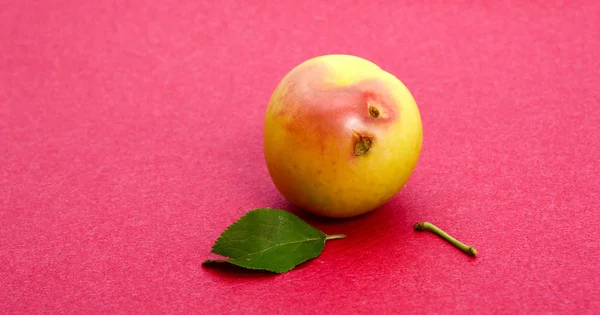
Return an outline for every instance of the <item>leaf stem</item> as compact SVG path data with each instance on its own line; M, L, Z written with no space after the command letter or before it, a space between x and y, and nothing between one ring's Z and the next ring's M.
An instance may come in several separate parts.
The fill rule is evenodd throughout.
M477 255L477 252L475 248L464 244L449 235L440 229L436 226L428 222L420 222L414 225L414 229L417 231L423 231L427 230L439 236L461 250L468 255L473 257Z
M327 235L325 239L328 240L341 239L346 238L346 235L342 234L336 234L332 235Z

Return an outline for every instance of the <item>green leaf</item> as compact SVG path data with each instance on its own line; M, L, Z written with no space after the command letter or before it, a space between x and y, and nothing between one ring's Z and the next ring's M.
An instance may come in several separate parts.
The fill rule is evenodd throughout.
M211 252L229 258L224 260L207 260L202 264L209 264L219 262L225 262L245 268L271 271L277 273L287 272L299 264L319 256L323 250L326 239L342 238L346 236L340 235L328 236L324 233L314 228L296 216L289 212L282 210L266 208L259 208L248 212L224 231L214 244Z

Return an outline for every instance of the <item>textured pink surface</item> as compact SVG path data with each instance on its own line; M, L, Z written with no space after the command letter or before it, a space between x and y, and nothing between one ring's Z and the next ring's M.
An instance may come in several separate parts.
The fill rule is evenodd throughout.
M600 1L503 1L499 3L479 1L418 1L411 4L389 1L281 1L114 1L20 1L0 2L0 306L5 313L368 313L420 312L465 313L600 313L599 239L600 87ZM346 233L349 238L328 243L322 256L280 276L229 269L201 268L217 235L248 210L257 207L277 207L292 210L273 187L262 158L262 116L273 88L285 73L305 59L327 53L351 53L374 61L403 80L415 96L422 112L425 134L422 158L408 186L383 208L362 217L340 221L303 217L327 233ZM413 232L412 225L419 220L429 220L479 250L480 256L473 260L431 234Z

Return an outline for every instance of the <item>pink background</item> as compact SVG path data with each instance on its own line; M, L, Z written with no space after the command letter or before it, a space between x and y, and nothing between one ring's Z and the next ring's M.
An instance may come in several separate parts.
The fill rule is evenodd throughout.
M599 223L600 157L600 1L431 1L139 1L12 1L0 1L0 307L6 313L424 313L600 313ZM292 67L309 58L326 53L348 53L369 59L398 76L411 90L420 107L424 128L424 145L421 160L407 187L386 205L369 214L349 220L326 220L307 215L289 205L273 187L262 157L262 122L267 102L276 84ZM294 211L326 233L346 233L347 239L328 242L322 255L286 274L274 275L231 268L205 268L200 265L223 230L250 209L270 206ZM413 232L412 225L427 219L479 250L480 256L473 260L431 234Z

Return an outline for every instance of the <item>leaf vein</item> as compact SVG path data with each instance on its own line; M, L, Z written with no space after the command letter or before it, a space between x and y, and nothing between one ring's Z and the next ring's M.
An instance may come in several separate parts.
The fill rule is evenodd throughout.
M287 242L276 244L274 245L252 253L248 252L246 253L250 253L248 255L236 258L237 259L247 257L251 255L254 255L262 253L275 248L277 247L294 244L303 243L313 241L318 241L319 239L320 238L316 237L314 238L313 238L302 240Z

